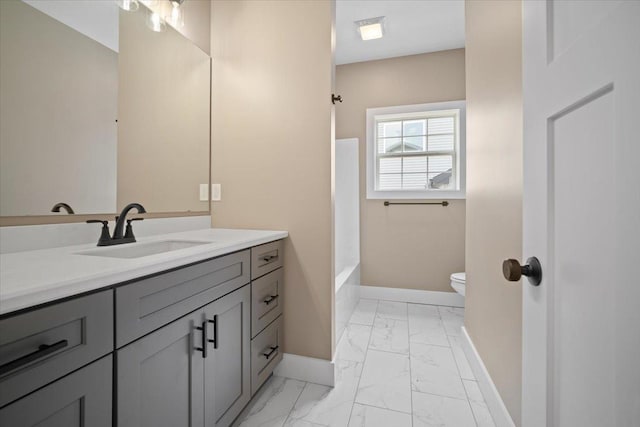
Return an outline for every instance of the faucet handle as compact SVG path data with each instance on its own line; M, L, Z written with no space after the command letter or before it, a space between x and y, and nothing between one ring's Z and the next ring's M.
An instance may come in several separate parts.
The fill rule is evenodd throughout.
M124 239L130 238L135 240L135 237L133 232L132 223L134 221L141 221L145 219L143 218L137 217L139 218L135 218L127 219L127 223L126 228Z
M103 246L108 245L111 240L111 238L109 230L108 221L106 220L88 220L85 222L90 223L100 223L102 224L102 228L100 237L97 245L99 246Z

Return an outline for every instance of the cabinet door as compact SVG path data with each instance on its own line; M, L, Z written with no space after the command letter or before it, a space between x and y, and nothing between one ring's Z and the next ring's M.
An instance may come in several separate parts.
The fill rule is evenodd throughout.
M204 319L202 310L197 310L136 341L117 351L117 419L119 427L174 427L181 426L202 427L204 411L203 404L204 353L197 348L202 348L203 331L196 329L201 326Z
M205 360L205 418L207 427L225 427L230 425L250 400L250 288L248 285L208 305L204 309L207 319L216 323L209 322L210 330L208 336L216 342L210 344L212 357Z
M54 382L35 392L5 407L0 410L0 425L15 427L71 427L75 426L112 427L112 356L109 355L59 380Z

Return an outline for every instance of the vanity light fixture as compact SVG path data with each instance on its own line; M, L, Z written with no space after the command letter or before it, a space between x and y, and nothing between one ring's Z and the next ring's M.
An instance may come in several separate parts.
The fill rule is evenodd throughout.
M122 9L126 11L130 11L132 12L138 10L139 6L138 1L136 0L116 0L116 4Z
M378 39L384 37L384 16L355 21L359 35L363 41Z

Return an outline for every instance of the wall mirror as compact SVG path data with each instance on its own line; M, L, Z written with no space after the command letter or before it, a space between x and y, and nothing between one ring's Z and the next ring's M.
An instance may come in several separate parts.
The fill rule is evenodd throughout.
M150 214L177 216L209 212L208 197L201 197L200 187L209 182L210 135L210 57L168 24L159 32L153 31L149 11L142 3L136 11L122 11L114 1L2 0L0 5L0 213L4 225L11 225L11 218L20 219L19 224L31 223L23 217L34 218L34 223L66 222L92 214L114 214L131 201L142 203Z

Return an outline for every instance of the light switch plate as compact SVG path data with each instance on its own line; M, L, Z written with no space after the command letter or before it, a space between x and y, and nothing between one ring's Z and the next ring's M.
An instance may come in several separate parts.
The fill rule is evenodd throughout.
M209 191L208 184L200 184L199 193L199 197L200 201L208 201L209 193Z
M221 201L221 184L212 184L212 201Z

